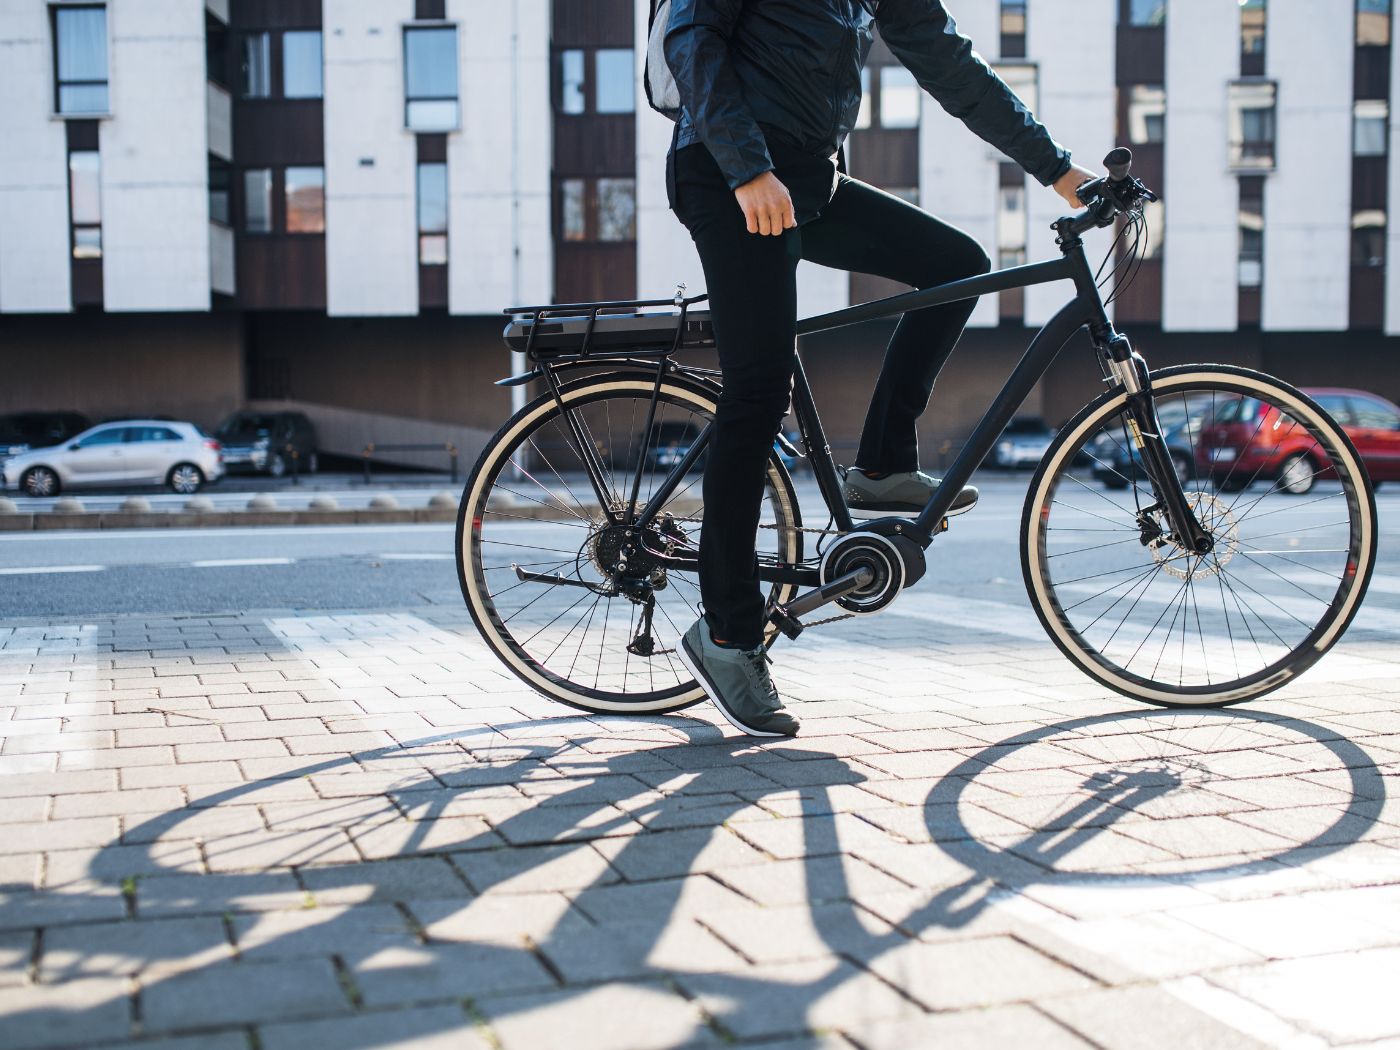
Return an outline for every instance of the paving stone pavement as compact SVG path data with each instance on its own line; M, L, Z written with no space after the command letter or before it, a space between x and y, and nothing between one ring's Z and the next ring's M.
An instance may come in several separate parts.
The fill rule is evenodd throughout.
M835 625L817 643L779 649L776 670L804 724L797 741L761 742L736 736L703 707L663 718L592 717L547 703L523 688L486 653L463 613L437 607L372 614L245 613L208 617L124 617L0 627L0 1048L457 1047L628 1050L728 1044L771 1048L1400 1046L1400 807L1390 795L1400 771L1399 656L1380 634L1363 632L1277 696L1242 709L1215 713L1145 710L1090 685L1016 618L940 631L917 605L910 614Z

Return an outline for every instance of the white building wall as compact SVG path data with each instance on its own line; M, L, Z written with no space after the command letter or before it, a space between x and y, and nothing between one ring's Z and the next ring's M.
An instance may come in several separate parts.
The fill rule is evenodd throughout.
M1228 83L1240 73L1240 17L1237 5L1211 0L1173 0L1167 7L1166 38L1166 97L1164 187L1165 223L1163 266L1163 326L1165 330L1186 331L1233 330L1238 317L1238 179L1228 166Z
M400 315L418 312L416 187L416 146L413 134L404 128L403 23L413 18L413 0L323 0L323 22L327 312L332 315Z
M63 122L51 119L53 80L48 12L42 3L0 3L0 115L0 312L59 312L71 310L70 231L67 182L66 135Z
M446 13L460 25L459 46L462 133L448 137L449 204L449 310L455 314L497 313L507 306L550 302L553 294L553 250L550 197L552 153L549 52L550 0L514 0L509 4L483 3L479 0L450 0Z
M1349 322L1349 302L1354 36L1354 3L1350 0L1312 0L1308 3L1269 4L1266 57L1269 75L1278 80L1276 143L1277 171L1266 181L1262 326L1266 330L1345 330Z
M210 308L207 117L204 7L194 0L143 0L139 3L109 3L108 20L111 54L109 89L113 118L100 124L104 307L109 311L202 311Z
M1392 46L1390 80L1392 88L1389 110L1389 154L1387 199L1394 214L1394 202L1400 202L1400 123L1400 95L1395 91L1400 82L1400 48ZM1392 221L1387 222L1386 269L1385 295L1386 299L1384 330L1387 335L1400 335L1400 222ZM4 286L0 283L0 297Z
M699 294L705 287L703 271L688 232L670 210L665 181L666 160L675 124L648 106L642 79L646 58L650 4L640 2L635 5L636 25L634 50L638 75L636 124L637 180L637 289L639 298L659 298L672 294L678 284L685 283L687 295Z
M962 122L948 115L933 97L923 94L919 138L919 183L921 207L967 232L979 241L995 264L998 256L997 227L1000 153L970 132ZM959 32L968 37L989 63L994 63L1000 39L999 6L991 3L964 4L956 13ZM983 296L968 323L973 327L995 326L998 322L998 297Z
M1027 52L1038 65L1040 109L1037 115L1057 140L1072 151L1076 162L1092 171L1100 171L1102 158L1114 147L1115 111L1116 0L1036 0L1029 5ZM1028 193L1028 260L1039 261L1057 258L1059 253L1050 224L1070 210L1062 197L1032 179ZM1026 324L1041 325L1073 296L1073 288L1067 281L1027 288L1025 298ZM1090 259L1100 259L1108 249L1112 233L1094 230L1083 237Z

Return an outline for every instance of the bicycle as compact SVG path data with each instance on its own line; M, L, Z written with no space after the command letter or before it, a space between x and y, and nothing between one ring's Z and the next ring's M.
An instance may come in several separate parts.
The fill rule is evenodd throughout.
M950 503L993 447L1005 425L1072 335L1086 329L1107 386L1057 433L1030 481L1020 528L1021 562L1029 599L1052 641L1094 680L1132 699L1165 706L1222 706L1261 697L1305 670L1335 644L1356 614L1374 568L1377 534L1373 488L1348 436L1314 401L1278 379L1242 367L1197 364L1152 371L1105 311L1134 274L1144 235L1143 205L1157 197L1131 173L1131 152L1120 147L1104 159L1108 174L1080 188L1085 209L1053 223L1061 256L802 319L799 335L1029 285L1069 279L1075 296L1040 329L920 514L856 523L844 501L841 482L799 357L792 407L802 448L780 434L767 465L758 577L768 588L767 644L802 633L816 609L835 603L842 617L877 614L925 574L925 551L946 527ZM511 307L504 338L531 366L500 385L540 382L544 392L507 422L483 450L465 486L458 517L457 562L464 598L485 641L516 675L548 697L593 712L664 712L699 702L705 695L673 657L675 642L698 612L697 552L704 511L695 494L721 380L716 370L679 362L680 355L714 347L708 315L678 289L675 299ZM787 462L806 457L830 518L827 529L805 528ZM1297 433L1305 436L1310 498L1297 497L1299 469L1270 461L1266 449ZM1080 235L1119 223L1118 236L1098 272L1092 271ZM1173 448L1164 439L1163 417L1173 422ZM1117 486L1095 486L1095 470Z

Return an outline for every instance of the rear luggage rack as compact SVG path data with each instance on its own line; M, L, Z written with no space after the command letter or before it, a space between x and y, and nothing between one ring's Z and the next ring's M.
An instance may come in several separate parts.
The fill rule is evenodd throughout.
M503 312L510 318L502 335L509 349L525 354L530 361L624 356L631 357L666 357L683 348L709 348L715 346L708 310L690 310L691 305L707 300L706 294L685 298L682 285L674 298L511 307Z

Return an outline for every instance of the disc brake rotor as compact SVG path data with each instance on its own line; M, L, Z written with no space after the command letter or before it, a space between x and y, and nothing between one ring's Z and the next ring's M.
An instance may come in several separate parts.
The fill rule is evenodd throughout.
M1169 574L1182 581L1208 576L1218 575L1233 559L1239 550L1239 526L1228 505L1214 493L1197 491L1185 493L1187 504L1196 515L1202 526L1214 539L1214 548L1211 555L1203 557L1189 551L1164 537L1148 545L1152 558Z

